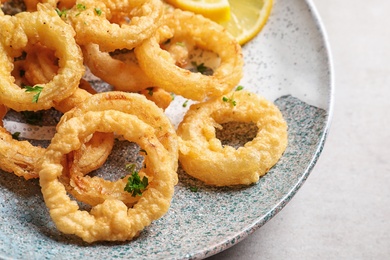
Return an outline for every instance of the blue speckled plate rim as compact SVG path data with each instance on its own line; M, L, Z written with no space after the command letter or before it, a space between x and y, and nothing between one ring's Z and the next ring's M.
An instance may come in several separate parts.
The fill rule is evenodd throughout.
M327 113L327 119L325 123L322 136L319 139L319 144L315 153L307 168L303 173L301 177L291 190L266 214L260 218L254 219L253 224L248 226L240 232L236 233L234 236L226 237L227 238L218 244L192 254L191 259L202 259L217 254L235 245L243 240L270 220L288 204L305 182L314 168L323 150L331 125L333 113L335 85L334 84L334 69L331 48L325 27L317 10L312 0L304 0L308 6L313 18L320 33L325 47L329 73L329 92Z

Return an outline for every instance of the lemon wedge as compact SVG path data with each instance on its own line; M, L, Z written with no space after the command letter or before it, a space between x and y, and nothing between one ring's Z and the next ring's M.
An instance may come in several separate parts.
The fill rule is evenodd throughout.
M222 25L236 38L238 42L242 45L246 43L255 37L262 29L266 23L270 15L272 8L273 4L273 0L229 0L230 8L230 20L223 22L218 22Z
M228 0L165 0L165 2L177 8L188 11L191 11L198 14L201 14L206 17L219 23L224 22L230 20L230 6Z
M164 0L166 2L174 7L200 14L224 26L237 40L242 45L243 45L255 37L262 29L266 23L270 15L273 5L273 0Z

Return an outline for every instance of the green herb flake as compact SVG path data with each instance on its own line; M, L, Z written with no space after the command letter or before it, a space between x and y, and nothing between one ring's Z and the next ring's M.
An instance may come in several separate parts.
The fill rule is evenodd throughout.
M35 86L24 86L25 90L25 92L36 93L33 97L32 101L33 103L37 103L39 99L39 97L43 89L43 87L37 85Z
M134 164L127 164L126 166L126 170L132 171L131 175L128 179L126 184L124 188L124 191L131 193L133 197L140 196L142 196L142 192L145 190L148 185L148 179L145 175L141 180L141 178L136 170L136 165Z
M197 192L198 191L198 187L194 186L190 186L189 188L191 192Z
M235 91L240 91L244 89L244 87L240 85L236 87L238 88L235 89Z
M222 96L222 101L228 103L229 103L233 106L236 106L237 103L236 102L233 98L232 96L232 98L228 98L224 96L223 98Z
M87 7L83 4L77 4L76 7L76 9L80 11L81 12L79 12L75 15L76 17L80 15L82 11L85 11Z
M80 3L76 5L77 10L83 11L86 10L86 6L84 4L80 4Z
M153 96L153 87L149 87L148 89L147 87L148 95Z
M195 67L196 71L202 74L204 74L209 70L211 69L207 67L203 64L205 63L197 64L197 63L193 61L193 62L190 63Z
M182 105L183 107L187 107L188 103L188 100L186 100Z
M58 17L62 17L60 18L64 17L65 18L67 14L67 11L69 10L65 9L61 10L58 8L55 9L56 13L60 16Z
M19 140L20 134L22 133L18 132L14 132L12 135L12 138L16 140Z
M103 11L99 8L96 8L94 9L96 14L99 16L101 16L102 12Z
M128 163L130 164L126 164L125 167L126 171L131 172L137 171L136 170L136 164L132 163Z
M176 42L176 45L183 47L185 47L186 46L184 42Z

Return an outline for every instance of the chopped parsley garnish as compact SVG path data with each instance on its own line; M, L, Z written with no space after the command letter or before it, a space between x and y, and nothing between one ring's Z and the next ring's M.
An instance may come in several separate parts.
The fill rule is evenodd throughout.
M136 170L136 164L132 163L128 163L130 164L126 164L125 167L126 171L131 172L137 171Z
M94 9L97 15L100 16L102 14L102 10L100 8L96 8Z
M24 86L25 90L25 92L37 93L33 96L32 102L34 103L37 103L40 95L43 89L43 87L37 85L35 86Z
M188 100L186 100L182 105L183 107L187 107L188 103Z
M83 4L77 4L76 6L77 10L83 11L86 10L86 6Z
M237 104L237 103L234 99L234 92L230 98L224 96L223 98L222 96L222 100L225 102L229 103L233 106L236 106ZM236 91L240 91L244 89L244 87L240 85L241 86L236 86L238 87L234 90Z
M223 98L222 96L222 99L223 101L231 104L232 106L236 106L237 103L236 102L233 98L233 95L232 98L228 98L224 96Z
M62 17L60 18L64 17L65 18L67 14L67 11L69 10L65 9L61 10L58 8L55 9L56 13L60 16L58 17Z
M153 87L149 87L148 89L147 87L148 95L153 96Z
M240 85L236 87L238 88L235 89L235 91L240 91L244 89L244 87Z
M190 186L189 188L191 192L197 192L198 191L198 187L194 186Z
M194 61L190 63L195 67L196 71L197 72L198 72L204 75L210 75L210 70L213 71L210 68L205 66L204 63L198 64Z
M19 132L15 132L12 134L12 138L16 140L19 140L19 137L21 133Z
M84 11L85 11L87 7L83 4L78 4L75 6L77 7L75 8L81 12L79 12L74 16L79 16L83 10Z
M145 176L141 179L138 173L135 168L136 168L135 164L130 164L126 165L126 170L128 170L132 172L130 177L128 178L124 191L131 193L133 197L140 196L142 196L142 192L145 190L148 185L148 178Z
M176 42L176 45L183 47L185 47L186 46L184 42Z

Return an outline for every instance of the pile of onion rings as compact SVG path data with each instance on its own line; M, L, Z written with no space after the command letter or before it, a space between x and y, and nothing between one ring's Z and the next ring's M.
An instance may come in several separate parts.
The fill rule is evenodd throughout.
M174 194L174 187L178 182L177 170L179 165L190 175L211 186L249 185L255 182L279 161L287 145L287 126L279 110L270 102L251 92L234 90L243 76L243 57L240 45L223 27L202 16L170 7L160 0L121 1L117 0L25 0L23 9L13 16L0 10L0 118L4 117L10 109L19 112L28 111L57 110L62 114L55 127L55 133L47 147L34 146L26 140L19 140L0 124L0 169L28 179L39 178L43 196L53 221L61 232L78 236L86 242L131 240L147 226L167 212ZM131 169L123 177L113 181L89 174L103 167L117 141L136 143L140 149L136 153L143 158L141 165L125 166ZM215 135L215 129L230 121L255 123L259 130L254 139L238 149L222 144ZM176 129L164 112L170 105L176 94L194 102ZM113 88L104 91L97 88L87 78L92 75ZM80 210L78 201L93 207L90 211ZM212 58L199 61L206 56Z

